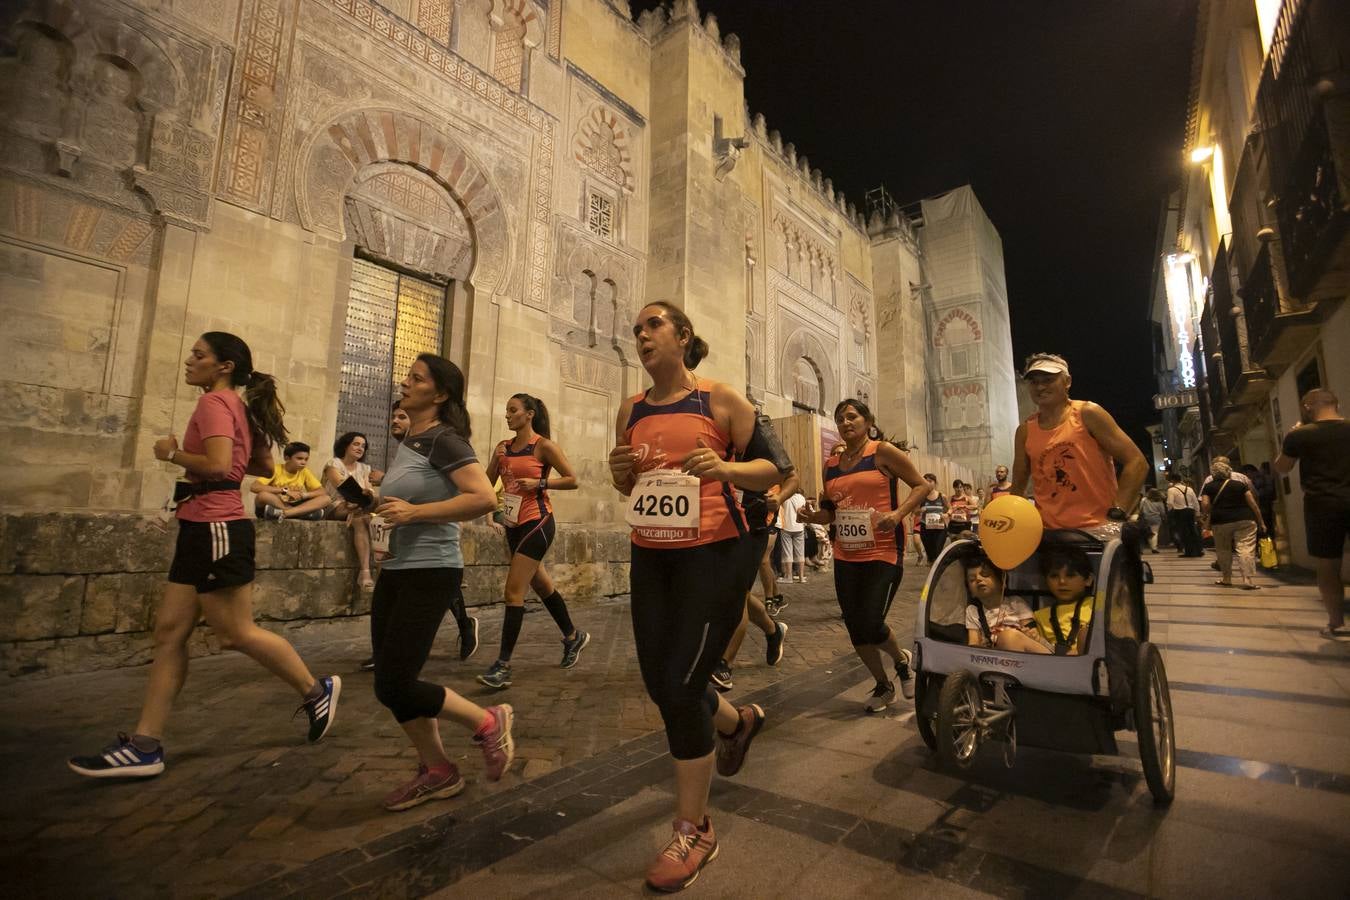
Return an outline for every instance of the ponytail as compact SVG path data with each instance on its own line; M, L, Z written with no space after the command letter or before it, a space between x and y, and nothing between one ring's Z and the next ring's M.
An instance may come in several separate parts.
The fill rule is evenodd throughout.
M259 443L258 438L262 438L273 444L283 446L288 442L288 432L284 423L285 408L278 395L276 380L272 376L254 370L250 347L241 338L228 332L210 331L201 335L219 361L233 363L231 385L244 388L243 396L250 427L254 434L254 442Z
M543 401L527 393L516 393L511 398L521 402L525 409L533 414L531 426L535 432L545 438L551 438L551 431L548 411Z
M250 376L243 395L250 425L256 435L267 438L274 446L285 446L289 438L288 431L284 423L285 408L278 394L277 383L273 376L264 373L253 371Z

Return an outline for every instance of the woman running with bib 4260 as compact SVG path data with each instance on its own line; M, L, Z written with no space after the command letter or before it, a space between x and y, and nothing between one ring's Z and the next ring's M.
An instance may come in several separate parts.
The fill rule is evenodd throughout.
M835 587L852 646L877 682L864 708L870 713L882 711L895 701L896 687L885 671L881 653L891 656L905 698L913 698L914 690L909 651L901 649L895 634L885 620L903 573L903 518L918 507L931 488L903 451L883 439L868 406L857 399L845 399L836 406L834 418L844 444L826 462L821 510L809 505L801 516L809 522L834 526ZM898 502L896 480L902 481L912 489L903 502Z
M504 689L512 685L511 657L524 619L525 588L532 586L561 631L563 647L561 668L572 668L591 637L573 626L565 600L556 589L542 562L555 537L555 522L548 496L549 489L575 490L579 483L561 448L552 441L547 409L541 400L523 392L511 396L506 407L506 423L515 433L515 437L498 443L486 472L490 483L501 477L503 486L503 513L510 563L505 588L505 609L499 657L477 681L491 688ZM556 470L557 476L550 476L550 469Z
M757 562L744 513L731 485L762 492L781 478L778 470L767 457L733 461L734 457L754 456L755 412L745 395L725 384L696 378L691 371L708 352L707 344L696 336L688 316L670 303L652 302L642 308L633 327L639 357L654 385L647 392L625 401L618 412L615 447L608 458L614 486L628 498L626 519L633 528L630 578L631 610L637 656L646 689L661 713L675 769L676 815L672 840L648 870L646 882L651 889L674 892L690 884L719 850L706 809L716 749L716 770L725 777L737 773L765 715L757 705L734 708L713 690L708 679L742 617L748 573Z
M165 755L161 743L171 706L187 678L189 660L187 644L202 614L225 648L245 653L301 694L309 722L309 741L319 741L334 723L342 684L338 675L315 679L288 641L255 625L251 599L255 565L255 529L242 504L240 487L244 475L273 472L269 442L284 446L288 440L274 378L253 370L250 347L236 335L209 331L196 340L185 363L185 382L203 391L185 431L181 449L175 437L162 438L153 445L156 458L184 468L185 476L175 493L179 532L163 598L155 614L154 655L140 717L135 731L97 755L69 759L69 768L82 775L101 778L154 776L163 771ZM235 389L245 387L243 399Z

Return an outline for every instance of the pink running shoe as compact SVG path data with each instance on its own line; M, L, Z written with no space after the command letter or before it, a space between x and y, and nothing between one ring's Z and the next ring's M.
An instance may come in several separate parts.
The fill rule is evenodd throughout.
M466 785L457 768L452 763L449 772L442 775L433 774L426 765L419 765L416 776L412 780L396 789L386 796L383 801L384 809L391 811L400 811L408 809L430 800L453 797L462 791Z
M646 877L646 885L653 890L668 893L680 891L692 884L698 877L702 868L716 858L719 849L710 819L705 818L706 831L701 831L691 822L677 819L674 823L674 833L670 842L649 868Z
M498 781L507 769L514 757L514 744L512 736L513 710L508 703L489 707L486 710L493 720L491 726L484 732L475 733L473 740L478 743L483 754L487 779L491 781Z

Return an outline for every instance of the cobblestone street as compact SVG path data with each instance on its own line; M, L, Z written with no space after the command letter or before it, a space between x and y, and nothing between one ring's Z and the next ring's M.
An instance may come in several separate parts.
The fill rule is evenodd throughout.
M915 732L909 703L872 718L860 714L868 679L845 641L828 574L784 589L791 632L780 668L763 666L763 641L753 629L742 651L732 698L761 702L770 718L741 776L715 782L712 804L723 852L692 890L708 896L837 896L841 877L855 896L933 895L1230 896L1341 896L1350 878L1350 648L1320 640L1314 588L1262 579L1264 592L1215 594L1205 562L1161 557L1149 601L1156 639L1166 648L1179 736L1178 800L1166 811L1153 809L1135 759L1088 759L1024 750L1012 771L988 756L963 779L940 771ZM315 671L338 671L345 684L338 724L322 745L306 747L285 689L245 659L227 656L196 660L166 740L168 770L145 784L90 783L70 774L61 761L70 752L88 752L134 722L145 668L13 682L3 702L3 865L15 896L424 896L630 896L641 891L641 871L664 839L670 813L670 766L657 713L642 694L624 601L576 605L574 617L595 636L576 670L559 671L555 629L545 613L528 615L515 662L516 687L499 696L517 708L517 761L500 784L485 783L476 749L447 729L470 787L457 798L390 815L378 802L414 765L400 731L372 696L369 674L357 671L366 640L357 630L301 631L296 641ZM454 623L447 623L426 674L489 703L472 678L493 659L500 615L484 615L483 646L468 664L456 660ZM890 622L908 635L923 568L908 572Z

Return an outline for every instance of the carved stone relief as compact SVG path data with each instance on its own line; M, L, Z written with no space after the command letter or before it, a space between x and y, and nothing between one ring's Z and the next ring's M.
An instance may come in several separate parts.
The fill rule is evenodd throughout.
M639 260L598 240L564 219L559 219L555 231L555 259L553 287L550 308L550 336L570 347L597 353L604 357L627 360L631 355L631 343L627 339L627 327L635 312L635 288L639 281Z
M469 280L473 264L473 237L463 212L442 186L415 168L402 163L384 163L368 166L359 174L344 203L348 233L360 247L377 257L441 279Z
M169 30L137 11L51 0L7 8L0 26L19 53L0 63L0 131L7 132L2 167L85 193L137 213L158 212L191 227L205 226L209 212L208 191L218 122L216 115L225 50Z
M343 203L354 179L370 165L389 162L406 163L418 168L453 197L476 240L478 252L472 276L474 286L490 295L498 292L510 257L510 234L496 188L477 160L470 156L461 143L434 125L402 110L366 109L346 114L326 124L300 149L296 187L299 212L303 226L339 239L344 238Z

